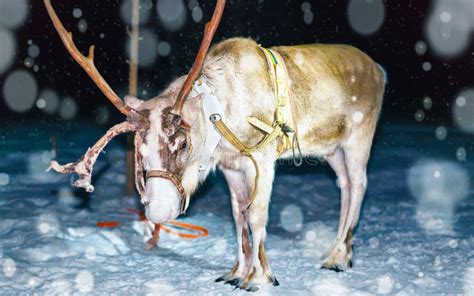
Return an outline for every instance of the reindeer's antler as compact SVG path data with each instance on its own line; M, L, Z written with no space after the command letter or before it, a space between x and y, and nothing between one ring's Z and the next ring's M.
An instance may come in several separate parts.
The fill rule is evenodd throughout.
M107 132L95 145L88 149L86 153L79 161L62 165L58 164L56 161L52 161L48 170L52 169L57 172L66 174L71 173L76 173L80 177L74 184L75 187L84 188L88 192L93 192L94 188L91 184L91 177L94 165L98 157L101 152L111 139L119 134L136 130L136 126L127 121L116 125L111 128Z
M90 46L88 58L79 52L72 38L72 33L66 30L52 7L50 0L43 0L55 28L57 31L63 43L70 54L85 71L104 94L120 112L127 116L129 115L131 110L118 96L111 88L95 67L94 62L94 45Z
M201 71L205 56L208 50L214 35L220 22L223 12L225 5L226 0L217 0L216 6L211 21L206 24L205 29L204 36L194 63L181 89L171 113L172 113L180 117L184 103L192 88L193 83L197 78Z

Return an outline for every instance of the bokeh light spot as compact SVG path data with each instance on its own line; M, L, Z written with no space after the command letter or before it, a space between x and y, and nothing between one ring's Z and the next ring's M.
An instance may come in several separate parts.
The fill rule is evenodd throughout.
M457 157L458 161L464 162L462 161L466 161L467 157L467 153L465 148L463 147L459 147L456 151L456 159Z
M0 41L1 39L0 46L0 74L2 73L12 64L15 53L16 47L16 42L14 36L9 30L5 29L1 26L0 27Z
M16 70L9 75L6 80L3 86L3 95L6 103L8 107L12 110L16 112L24 112L30 109L34 104L36 97L38 89L37 83L35 79L29 72L22 70Z
M70 98L71 97L67 97L62 100L59 110L59 114L63 119L67 120L71 120L75 117L78 110L78 108L77 104L74 99Z
M33 58L37 58L38 57L40 53L40 49L37 45L33 44L28 47L28 53L29 57Z
M416 121L420 122L424 120L425 118L425 112L422 110L420 109L416 111L414 116Z
M41 98L36 101L36 106L40 109L44 108L46 105L46 103L44 99Z
M460 97L457 97L455 102L457 106L461 107L465 106L466 102L466 98L462 96L458 96Z
M356 123L358 123L362 122L364 116L362 112L358 111L354 112L352 116L352 120Z
M150 10L152 6L152 4L150 0L140 0L139 11L139 24L144 24L148 22L149 20L151 11ZM123 0L120 9L120 14L122 19L127 25L131 25L132 9L132 1L130 0Z
M51 151L37 151L30 154L29 153L27 165L28 172L32 177L37 178L45 178L46 176L45 170L47 169L52 159L52 156Z
M422 69L427 72L431 70L432 68L432 64L429 62L424 62L422 65Z
M446 128L447 127L442 126L438 126L435 131L435 135L438 140L442 140L441 141L446 139L448 132Z
M411 193L418 201L416 216L418 223L430 234L438 234L451 233L454 221L454 210L458 202L465 198L469 192L470 185L468 172L462 166L455 162L436 160L421 160L408 170L407 181Z
M156 59L158 55L158 45L159 41L158 37L154 31L148 28L140 29L139 35L140 33L139 50L139 57L138 62L139 66L144 67L148 67L152 66ZM130 39L129 37L126 46L128 55L130 56Z
M198 6L196 6L196 7L192 9L192 15L193 21L197 23L201 21L203 17L203 13L202 9Z
M423 41L417 41L415 45L415 52L420 56L425 54L427 50L427 46L425 42Z
M423 105L424 109L429 110L432 108L432 99L429 97L425 97L423 100Z
M385 15L385 8L384 4L382 0L350 0L348 7L348 18L350 26L358 33L364 35L370 35L374 33L379 30L382 25L384 21Z
M303 19L305 23L309 25L310 24L313 22L314 17L314 13L311 11L305 11L303 15Z
M455 249L453 248L457 248L459 244L458 241L459 240L454 239L450 239L448 243L448 245L449 247Z
M165 41L161 41L158 46L158 52L160 56L167 56L169 55L171 51L171 47L169 43Z
M306 232L305 237L306 240L312 242L310 241L315 241L317 237L317 235L315 231L314 230L310 230Z
M370 248L375 249L377 249L379 247L380 243L379 239L376 237L371 237L369 240L369 244Z
M457 97L454 104L452 104L452 113L454 121L457 127L461 130L468 133L474 133L474 88L470 88L463 91Z
M0 186L7 186L9 184L10 180L10 178L8 174L4 173L0 173Z
M99 125L103 125L107 123L108 122L110 117L110 113L107 107L105 106L99 106L96 110L96 121Z
M78 8L74 8L73 11L73 16L76 18L80 18L82 15L82 10Z
M85 250L84 255L86 259L93 261L96 259L97 254L95 247L91 246L87 246Z
M82 19L81 19L78 24L78 28L79 32L84 33L87 31L88 25L86 20Z
M394 280L389 275L385 275L378 278L377 279L377 294L388 294L393 291L392 290L394 286Z
M286 231L291 232L295 232L301 230L303 225L303 215L302 211L300 207L295 205L286 205L280 214L280 222L282 226Z
M444 11L440 13L440 19L443 23L447 23L451 21L451 14L449 12L445 11Z
M83 270L78 273L75 279L75 282L77 290L82 293L87 293L92 291L94 287L94 277L91 272L87 271L88 270Z
M58 96L55 91L54 91L50 89L45 89L40 93L39 98L37 102L37 107L41 109L43 111L48 114L54 114L57 110L59 106L59 100ZM40 102L40 100L42 102L40 107L39 103Z
M472 29L472 16L473 6L472 1L440 0L436 0L434 4L425 26L425 33L430 44L432 50L439 55L448 58L457 56L465 50L469 43L470 36L470 32Z
M10 258L5 258L3 262L3 270L5 277L10 278L14 276L16 272L17 268L16 269L16 264L14 260Z
M303 2L301 5L301 10L304 12L310 11L311 9L311 4L308 2Z
M10 28L14 28L22 24L26 20L28 13L28 9L29 5L27 0L0 0L0 24Z
M472 266L468 268L467 269L464 276L464 286L463 288L465 295L472 295L474 290L474 267Z
M186 11L185 6L182 0L158 0L157 5L157 10L159 19L164 27L171 31L175 31L181 28L185 24L186 20Z
M34 59L30 57L28 57L24 60L24 64L26 68L32 68L34 65Z
M41 285L42 284L42 280L38 277L34 276L30 278L29 277L27 284L28 288L33 289L34 289Z

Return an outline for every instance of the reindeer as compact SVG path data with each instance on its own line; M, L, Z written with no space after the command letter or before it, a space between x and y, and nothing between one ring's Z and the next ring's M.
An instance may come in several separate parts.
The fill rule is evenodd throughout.
M240 38L228 39L217 44L208 52L209 47L223 12L225 0L218 0L211 21L206 24L204 38L190 73L177 79L157 97L145 101L127 95L123 102L109 86L94 66L94 46L90 49L88 57L83 56L74 44L71 33L66 31L51 5L50 0L43 0L62 41L69 52L93 80L108 99L127 117L126 121L111 128L79 161L61 166L53 160L51 167L60 173L77 173L79 177L74 186L85 188L89 192L94 190L91 180L93 166L99 154L108 142L119 133L135 132L136 186L148 219L157 225L175 218L186 210L191 195L210 172L218 168L222 171L230 189L233 216L235 221L237 242L237 260L230 272L217 279L249 291L255 291L264 284L278 285L265 254L264 245L269 204L275 172L275 161L280 158L291 158L296 146L282 152L279 148L284 136L278 136L258 146L265 133L248 122L247 117L251 116L270 125L275 122L276 94L275 74L269 66L265 53L254 40ZM359 49L345 45L313 44L309 45L272 47L272 51L284 64L288 89L293 102L291 107L294 127L285 130L295 133L299 150L302 156L320 156L325 158L337 176L341 192L341 206L338 232L322 268L344 271L351 267L352 251L352 233L357 224L363 199L367 186L366 169L384 91L385 75L381 67ZM257 147L250 152L249 147Z

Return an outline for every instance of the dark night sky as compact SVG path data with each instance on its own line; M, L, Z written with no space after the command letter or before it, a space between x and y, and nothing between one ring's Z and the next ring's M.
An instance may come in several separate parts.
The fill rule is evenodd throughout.
M347 1L310 1L315 20L309 25L304 22L301 7L303 0L268 0L262 1L252 0L234 1L228 2L214 42L230 37L243 36L255 39L264 46L312 43L344 43L351 44L363 50L386 69L389 78L382 117L382 121L413 121L416 110L423 108L422 102L425 95L433 99L433 108L427 112L425 122L450 125L451 102L462 89L473 86L473 44L460 56L450 59L437 57L428 44L428 51L422 57L415 52L415 42L425 40L424 25L432 5L430 1L385 1L385 20L380 30L371 36L358 35L349 25L347 14ZM87 118L93 114L98 106L106 106L117 119L119 115L82 70L68 55L52 26L42 2L32 1L29 19L24 25L16 30L18 47L15 64L0 77L1 85L7 74L15 69L25 69L23 62L26 57L29 38L40 47L41 54L35 61L40 68L34 75L41 89L51 88L57 91L60 97L71 96L79 103L80 117ZM127 93L128 81L128 68L125 48L127 40L126 25L120 17L120 0L93 0L52 1L60 17L68 30L72 30L78 47L85 53L90 44L96 44L96 66L113 88L122 96ZM191 65L200 42L205 20L209 20L215 1L199 1L204 13L203 21L195 24L188 9L186 24L176 32L168 32L159 22L155 7L151 11L151 18L143 26L156 32L160 39L168 41L172 47L169 57L159 57L151 67L139 70L139 93L146 89L145 98L153 97L175 78L186 73ZM18 114L10 111L2 98L0 102L0 114L3 119L13 119L17 123L28 118L61 120L53 116L46 116L35 107L26 113ZM77 30L78 19L74 18L72 12L75 7L80 7L88 24L87 32L82 33ZM427 61L433 65L431 71L423 71L422 64ZM99 37L101 33L105 35L103 39Z

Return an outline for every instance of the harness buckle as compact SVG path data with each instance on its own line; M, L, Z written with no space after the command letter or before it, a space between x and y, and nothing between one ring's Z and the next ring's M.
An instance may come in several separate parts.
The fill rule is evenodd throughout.
M295 132L296 131L285 123L281 123L283 124L280 124L281 130L286 134L294 134Z

